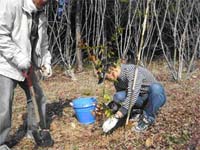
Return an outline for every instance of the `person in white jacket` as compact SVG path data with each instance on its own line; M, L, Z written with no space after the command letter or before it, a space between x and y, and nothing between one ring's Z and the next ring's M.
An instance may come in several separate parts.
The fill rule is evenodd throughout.
M51 67L51 55L48 49L48 45L47 24L46 17L42 9L46 4L49 0L0 0L0 63L0 145L1 145L5 142L11 127L12 106L14 91L15 88L19 82L23 82L25 79L23 72L28 71L31 65L32 65L34 69L40 69L45 68L41 71L48 77L51 76L52 72ZM31 39L31 31L33 20L32 18L33 12L37 12L40 11L39 18L37 35L38 37L34 47ZM33 87L39 86L38 81L33 79ZM42 92L40 88L40 92Z

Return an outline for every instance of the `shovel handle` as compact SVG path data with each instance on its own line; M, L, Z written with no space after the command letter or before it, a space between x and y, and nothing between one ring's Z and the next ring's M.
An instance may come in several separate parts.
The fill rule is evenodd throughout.
M33 71L33 67L31 66L28 71L23 70L22 73L22 74L25 78L27 81L27 85L28 83L29 89L32 85L32 77Z

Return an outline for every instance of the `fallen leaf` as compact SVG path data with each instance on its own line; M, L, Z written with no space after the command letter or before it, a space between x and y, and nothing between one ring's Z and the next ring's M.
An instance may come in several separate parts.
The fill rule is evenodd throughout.
M145 144L146 147L148 148L152 146L153 146L153 137L149 137L151 138L147 138Z
M50 130L52 131L57 129L57 124L54 122L52 122L50 126Z
M195 75L193 75L192 78L195 79L198 77Z
M75 129L76 127L75 123L72 122L71 125L71 127Z

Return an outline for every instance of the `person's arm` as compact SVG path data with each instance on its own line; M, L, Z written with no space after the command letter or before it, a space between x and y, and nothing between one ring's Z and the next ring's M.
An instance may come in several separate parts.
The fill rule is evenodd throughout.
M134 82L135 75L133 70L132 72L129 73L127 78L128 80L128 85L127 96L124 102L122 102L122 106L117 113L120 117L122 117L127 114L129 108L130 102L132 107L136 102L137 99L139 95L143 80L143 76L139 71L138 73L136 81L136 84L134 89L133 91L132 82Z
M136 81L136 85L134 90L132 90L132 82L134 82L134 76L135 78L134 71L135 70L127 70L127 74L128 86L128 91L127 96L124 102L122 102L122 106L121 107L115 114L115 115L109 118L104 122L102 127L104 132L107 133L113 129L116 126L117 122L127 114L129 107L131 101L133 107L134 103L135 104L140 92L140 90L144 76L138 70L138 73Z
M47 19L45 15L46 14L41 14L42 23L39 27L39 31L41 35L41 39L39 40L41 40L40 45L41 43L40 47L41 51L42 63L41 61L42 75L45 77L50 77L52 75L51 62L51 57L52 59L49 49L49 44L47 30Z
M11 35L12 35L12 32L17 11L17 7L13 1L9 0L3 0L5 1L1 1L0 6L0 53L1 57L3 57L8 61L12 63L18 67L20 69L27 69L23 67L25 66L20 64L22 63L21 62L25 60L27 60L26 61L25 65L28 65L27 62L28 61L26 57L21 51L20 47L14 42Z
M42 65L49 64L50 66L51 62L51 57L52 59L49 49L49 44L47 30L47 19L45 15L46 14L41 14L41 19L42 17L43 22L39 28L39 31L40 29L42 33L40 34L42 34L41 39L41 46L40 44L41 49L42 63Z

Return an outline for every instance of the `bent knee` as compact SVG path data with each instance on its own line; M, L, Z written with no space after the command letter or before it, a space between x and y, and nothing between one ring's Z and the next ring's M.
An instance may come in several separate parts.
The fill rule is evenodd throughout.
M121 91L116 93L113 95L113 100L118 103L124 101L126 97L126 92L125 91Z
M164 89L162 85L163 84L158 83L155 83L151 84L149 88L149 92L158 93L164 93Z

